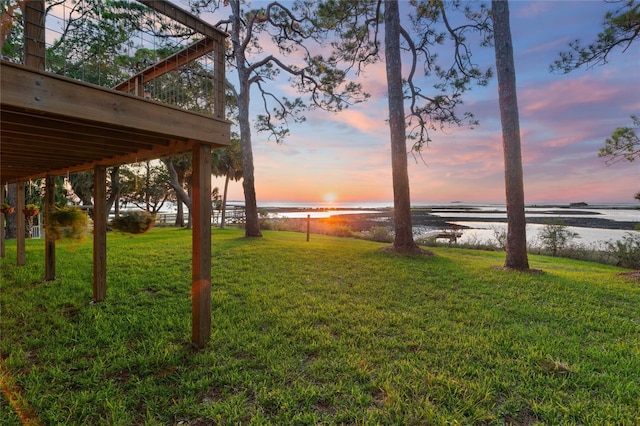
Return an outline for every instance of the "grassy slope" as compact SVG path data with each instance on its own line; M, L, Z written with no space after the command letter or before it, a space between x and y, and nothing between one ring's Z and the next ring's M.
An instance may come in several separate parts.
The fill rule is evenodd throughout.
M172 229L156 229L142 236L108 235L108 301L94 305L91 301L91 241L58 243L58 280L36 284L43 275L43 241L28 240L27 267L15 268L15 243L8 242L7 257L1 261L1 355L12 376L4 378L20 386L29 404L45 424L232 424L335 424L505 424L640 424L640 285L617 275L621 269L577 261L531 256L531 267L546 271L542 274L513 273L493 268L502 264L505 254L454 249L435 249L435 257L406 257L379 250L381 243L315 236L307 244L302 233L266 232L264 239L244 239L240 230L213 231L212 344L196 353L190 348L190 232ZM0 424L12 424L11 408L1 399Z

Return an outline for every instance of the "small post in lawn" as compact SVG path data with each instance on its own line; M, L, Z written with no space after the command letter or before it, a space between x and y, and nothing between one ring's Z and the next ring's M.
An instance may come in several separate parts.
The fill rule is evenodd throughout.
M308 214L307 217L307 230L306 241L308 242L310 238L310 214Z

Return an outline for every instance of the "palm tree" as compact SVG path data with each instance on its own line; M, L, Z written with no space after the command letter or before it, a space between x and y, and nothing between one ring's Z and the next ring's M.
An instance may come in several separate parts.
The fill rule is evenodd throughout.
M234 138L229 146L223 149L214 150L212 153L212 172L215 177L225 176L225 182L221 206L221 222L220 227L225 229L226 205L227 201L228 185L230 180L239 181L243 176L242 155L241 150L240 139Z

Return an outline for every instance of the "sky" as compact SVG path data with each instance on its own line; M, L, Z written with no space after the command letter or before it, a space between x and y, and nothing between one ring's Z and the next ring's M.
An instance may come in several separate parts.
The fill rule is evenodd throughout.
M597 151L617 127L632 126L631 115L640 115L640 41L624 52L617 50L606 65L576 70L568 74L550 74L549 67L571 40L581 39L585 44L594 40L601 29L605 12L616 6L602 1L558 1L510 1L510 16L516 72L526 204L587 202L591 203L634 203L634 196L640 189L640 162L620 162L608 167ZM367 69L359 80L371 97L367 102L355 105L341 112L309 111L303 123L290 125L290 134L281 145L267 139L267 135L252 133L258 206L276 203L320 203L324 205L392 204L393 196L386 88L384 62ZM472 129L464 127L449 127L431 134L432 141L419 159L409 155L409 171L412 205L458 202L469 203L504 203L504 167L498 101L497 77L487 87L475 87L464 95L464 103L459 110L472 112L481 123ZM495 68L494 49L490 47L474 51L475 62L482 66ZM230 184L228 200L244 200L240 182ZM282 92L292 94L284 81L275 83ZM424 80L422 88L427 91L434 82ZM224 181L216 178L214 185L223 188ZM255 102L252 113L260 113Z

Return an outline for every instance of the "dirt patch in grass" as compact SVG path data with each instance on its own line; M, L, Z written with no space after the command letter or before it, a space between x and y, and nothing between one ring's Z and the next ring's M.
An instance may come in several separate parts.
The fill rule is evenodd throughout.
M514 268L502 266L495 266L491 269L497 270L501 270L515 272L521 272L536 275L546 273L542 270L536 269L524 269Z
M620 273L619 275L629 279L634 280L640 282L640 271L631 271L633 272Z

